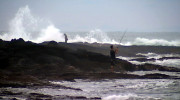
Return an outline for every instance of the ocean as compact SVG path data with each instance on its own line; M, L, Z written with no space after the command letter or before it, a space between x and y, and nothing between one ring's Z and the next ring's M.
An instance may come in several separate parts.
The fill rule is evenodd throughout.
M68 90L60 90L58 91L62 94L61 95L67 94L73 96L81 95L87 97L100 97L104 100L171 100L179 100L180 98L180 94L179 96L180 90L180 80L175 80L155 79L115 79L113 80L103 80L99 81L81 80L76 80L76 82L66 82L68 81L53 82L51 83L58 84L59 84L76 88L79 88L83 90L83 91L76 92L78 91L71 92Z
M11 91L21 92L26 93L37 93L54 96L54 97L63 96L83 96L87 98L91 98L98 97L102 98L102 100L180 100L180 79L115 79L91 80L75 79L75 82L57 80L55 81L49 81L53 84L57 84L62 85L68 87L81 89L82 91L75 90L69 89L61 89L53 87L35 88L37 89L27 88L2 88L0 89L7 89ZM115 44L119 44L125 46L129 46L133 45L142 46L163 46L180 47L180 33L162 32L153 32L155 33L147 32L148 33L140 32L127 32L123 38L121 43L119 42L124 33L125 32L103 32L98 29L87 32L65 32L68 36L69 40L67 41L70 43L80 42L97 43L95 42L104 44L106 43ZM126 60L134 64L139 65L147 63L154 64L171 67L175 67L180 68L180 54L175 53L173 52L169 54L159 54L152 52L147 53L143 53L139 52L136 55L141 57L124 57L122 56L116 57L121 59ZM162 71L155 70L151 71L142 71L126 72L129 74L143 75L148 74L159 73L168 75L172 76L176 76L180 77L180 72L168 72ZM131 60L139 58L154 59L156 60L144 61L144 62L136 60ZM64 42L64 36L60 35L61 39L57 42ZM24 97L15 97L23 100L27 99ZM168 59L160 59L165 57ZM44 40L44 37L40 39Z
M84 42L95 43L93 42L102 43L118 44L125 45L129 45L127 46L134 45L146 45L167 46L180 46L180 32L137 32L129 31L132 29L118 29L121 31L117 31L107 32L101 29L92 29L88 30L85 32L72 32L68 31L64 32L59 25L58 27L49 20L34 15L28 5L24 6L26 7L21 7L17 12L14 17L8 22L9 26L8 30L0 30L0 39L7 40L11 41L9 40L16 38L22 38L26 41L32 41L38 43L46 41L51 41L64 42L64 33L66 33L69 39L68 42L72 43L75 42Z
M14 18L10 22L10 27L8 31L0 33L0 39L9 41L15 38L22 38L26 41L30 41L34 42L39 43L46 41L51 41L64 42L64 33L66 33L68 37L68 42L71 43L82 42L95 43L99 43L103 44L107 43L112 44L119 44L125 46L130 46L134 45L139 46L165 46L180 47L180 32L132 32L127 29L122 31L112 32L106 32L100 29L93 29L86 32L63 32L52 23L36 17L32 15L28 6L27 6L20 9L19 10ZM77 96L94 97L100 97L104 100L180 100L180 79L121 79L105 80L107 79L97 81L76 79L75 82L63 81L49 81L53 84L58 84L74 88L79 88L83 91L72 90L68 89L61 89L52 87L46 88L39 88L35 89L25 88L8 88L8 90L28 93L35 92L43 94L46 94L54 96L59 95ZM180 54L175 53L173 52L169 54L159 54L151 52L145 54L140 52L136 54L148 59L154 58L156 60L143 62L130 60L135 58L133 57L118 57L128 61L134 64L141 64L148 63L155 64L172 67L176 67L180 68ZM160 73L175 76L180 76L180 72L163 72L154 70L156 71L145 71L127 72L134 74L143 75L147 73ZM167 59L159 59L164 57L170 57ZM24 23L23 19L27 19ZM19 97L20 99L24 99L23 97Z
M54 97L55 98L59 96L65 96L80 97L93 98L97 97L102 99L103 100L179 100L180 98L180 80L172 79L110 79L112 80L107 79L95 81L89 80L75 79L75 82L65 81L50 81L52 84L61 85L68 87L81 89L82 90L62 89L57 88L59 87L55 87L27 88L0 88L0 90L8 90L17 93L21 92L25 95L25 94L34 93L38 93L46 95L50 95ZM15 98L22 100L26 100L25 96L18 96ZM5 97L4 95L4 98L8 98L11 96ZM62 99L65 100L69 100L67 99ZM53 100L57 100L59 99L55 99Z
M128 46L133 45L147 45L164 46L180 46L180 32L128 32L127 30L123 32L103 32L103 31L99 29L94 29L96 30L92 30L89 32L66 32L69 36L70 39L69 42L85 42L94 43L92 42L102 43L119 44Z

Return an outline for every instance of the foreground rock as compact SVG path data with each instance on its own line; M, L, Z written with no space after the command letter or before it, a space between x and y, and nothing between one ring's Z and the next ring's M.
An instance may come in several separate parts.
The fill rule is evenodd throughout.
M118 59L117 58L115 70L116 73L110 73L110 57L108 56L109 52L109 45L107 44L102 45L96 44L84 44L80 43L74 44L70 44L58 43L54 41L38 44L30 42L31 41L26 42L22 39L15 39L11 41L4 41L0 40L0 89L9 87L16 88L32 88L34 89L43 87L48 88L48 87L62 89L68 89L78 91L82 91L81 89L62 86L63 85L55 85L50 83L49 81L61 80L72 81L76 81L73 79L88 79L92 80L111 79L179 79L179 77L171 76L166 75L157 73L155 74L139 75L127 74L126 71L149 71L154 70L174 72L180 72L180 69L172 67L168 67L157 65L149 64L139 65L135 65L128 62L124 60ZM66 96L53 96L37 93L32 93L26 94L19 92L15 92L6 90L2 90L0 93L0 99L3 99L5 95L5 97L12 96L11 100L16 100L23 95L30 100L34 99L41 100L49 100L54 99L52 100L65 99L102 99L98 97L93 98ZM121 47L122 52L126 52L123 54L133 55L131 51L129 54L126 50ZM138 52L139 48L134 45L134 52ZM145 47L141 47L145 50Z
M23 80L26 80L26 77L30 77L29 78L34 80L49 79L55 79L56 77L64 75L66 73L109 73L110 71L110 57L103 53L97 53L97 51L101 52L102 51L110 45L105 44L100 47L96 44L89 45L77 44L70 44L58 43L54 41L44 43L40 44L36 44L31 42L26 42L22 39L15 40L15 39L11 41L0 41L0 62L1 60L0 67L0 79L4 79L4 81L6 77L8 80L12 80L19 76L24 76ZM168 67L157 65L150 64L140 65L135 65L123 60L119 59L117 59L117 65L115 70L116 72L137 71L141 70L146 71L154 70L165 71L176 72L180 72L180 69L172 67ZM89 51L93 51L93 48L95 52L91 52ZM105 51L109 53L109 50ZM13 76L12 78L10 77Z

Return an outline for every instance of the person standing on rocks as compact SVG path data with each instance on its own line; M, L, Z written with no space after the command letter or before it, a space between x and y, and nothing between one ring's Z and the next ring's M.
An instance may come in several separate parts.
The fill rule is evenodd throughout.
M111 72L114 72L114 68L116 61L116 56L115 56L118 52L118 48L114 49L113 45L110 46L110 50L111 64Z
M66 44L68 40L68 39L67 35L64 33L65 41Z

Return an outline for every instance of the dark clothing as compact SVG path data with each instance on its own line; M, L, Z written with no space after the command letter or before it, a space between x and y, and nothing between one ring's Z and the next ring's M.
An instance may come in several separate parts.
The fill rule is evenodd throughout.
M114 50L110 50L111 61L111 65L114 66L115 66L115 58L116 60L115 55L115 51Z
M111 59L115 59L115 51L114 50L110 50L110 53Z
M115 66L116 60L115 59L111 59L111 65L114 66Z
M65 34L64 33L65 39L65 43L67 43L68 39L67 35Z

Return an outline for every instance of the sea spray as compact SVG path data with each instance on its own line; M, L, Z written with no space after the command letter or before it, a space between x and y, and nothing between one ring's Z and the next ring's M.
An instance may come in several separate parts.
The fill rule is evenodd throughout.
M10 33L9 32L10 39L15 38L22 38L26 40L35 40L38 36L39 38L40 33L39 32L48 25L49 25L49 22L43 19L33 15L30 10L28 5L26 5L26 6L19 9L14 18L10 21L10 25L9 29Z
M41 30L41 34L40 37L39 37L34 41L39 43L45 41L56 41L58 42L63 41L64 41L64 37L63 33L61 33L59 29L57 29L54 25L50 25L46 28Z
M33 15L28 5L24 6L26 7L21 7L17 12L14 18L10 21L9 28L9 32L1 35L0 36L3 40L7 40L9 41L12 39L17 38L15 39L22 38L27 41L32 41L38 43L45 41L52 41L62 42L64 41L64 37L63 33L61 33L60 29L56 28L51 21ZM68 42L84 42L95 43L93 42L102 43L106 43L117 44L119 43L114 40L109 38L107 34L108 33L106 33L99 29L94 29L96 30L92 30L85 35L84 37L82 36L77 35L74 37L73 38L69 37L69 41ZM68 32L67 35L69 35Z
M180 46L180 41L176 40L174 41L170 41L162 39L151 39L138 37L137 38L136 37L134 41L125 43L125 44L130 45L147 45L162 46Z
M100 29L95 29L93 30L89 31L91 32L85 33L87 35L83 36L85 37L77 35L73 38L70 39L70 42L81 42L96 43L103 43L116 44L120 44L117 42L113 39L112 39L108 36L106 32L104 32Z
M16 14L14 18L10 21L9 26L9 32L5 34L1 35L0 36L3 40L10 40L16 38L22 38L27 41L31 41L39 43L39 42L55 40L55 41L59 42L63 41L63 33L61 33L59 29L54 26L50 21L39 17L32 14L30 9L28 5L24 6L26 7L19 8L19 9Z
M102 100L133 100L142 99L143 100L143 99L139 97L139 99L137 95L133 94L127 94L125 95L112 95L105 97L102 98Z
M26 41L30 41L38 43L45 41L49 41L53 40L59 42L64 42L64 38L63 34L60 29L57 28L52 22L48 20L34 15L31 11L28 5L25 6L20 8L19 9L15 15L15 17L10 21L9 26L9 32L4 33L0 35L1 39L10 41L11 39L18 38L22 38ZM67 33L68 38L70 39L67 41L71 43L76 42L101 43L117 44L126 45L124 46L139 45L145 45L164 46L180 46L180 41L178 38L175 40L174 38L172 39L168 40L166 33L165 33L156 39L155 36L152 39L152 35L148 33L144 35L146 33L135 33L131 32L126 34L126 38L123 41L123 43L119 43L122 35L121 32L116 33L118 32L113 33L109 32L105 32L100 29L95 29L88 32L84 32L83 35L78 33L74 34L71 34ZM178 33L173 33L173 36L176 37L179 37ZM172 34L168 33L168 36L172 36ZM166 38L163 38L163 36L166 36ZM163 33L159 33L157 34L161 34Z

